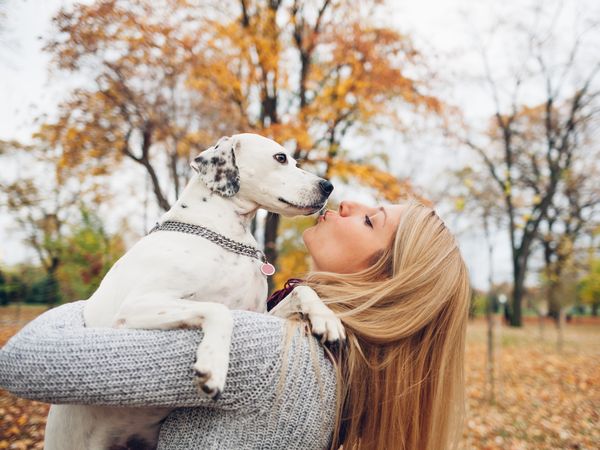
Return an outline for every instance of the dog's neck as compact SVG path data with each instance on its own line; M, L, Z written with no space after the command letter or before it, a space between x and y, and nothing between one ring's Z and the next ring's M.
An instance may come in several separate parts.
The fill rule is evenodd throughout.
M211 191L197 176L193 176L175 204L160 219L160 223L169 220L204 226L233 239L247 240L253 237L251 231L251 223L259 207L256 203L236 196L227 198Z

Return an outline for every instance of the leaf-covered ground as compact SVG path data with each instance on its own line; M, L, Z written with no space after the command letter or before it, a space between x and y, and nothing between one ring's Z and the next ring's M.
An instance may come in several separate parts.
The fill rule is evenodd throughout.
M21 450L30 449L43 449L44 430L49 406L43 403L30 401L18 398L0 389L0 450L9 449ZM0 347L26 323L45 310L46 308L26 306L18 309L12 306L0 308Z
M521 329L497 327L496 373L495 400L490 402L489 395L490 390L485 378L486 356L486 323L480 319L470 323L467 353L467 419L461 448L465 450L476 449L516 450L521 449L600 449L600 323L572 324L567 325L563 350L557 352L555 331L549 323L545 326L543 338L534 322ZM48 405L19 399L0 389L0 449L41 449ZM0 345L2 345L28 321L44 310L39 308L23 307L17 319L15 308L0 308Z
M489 402L489 390L485 381L486 347L486 324L482 320L470 324L467 352L467 419L462 448L467 449L600 449L600 327L600 323L591 324L567 324L563 349L559 352L556 346L556 333L549 321L545 326L542 337L536 323L528 323L524 329L497 328L496 339L497 344L495 402Z

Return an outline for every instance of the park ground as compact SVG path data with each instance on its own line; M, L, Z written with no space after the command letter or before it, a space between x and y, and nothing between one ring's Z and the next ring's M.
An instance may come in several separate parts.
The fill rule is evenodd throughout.
M467 388L467 416L461 450L479 449L517 450L524 449L600 449L600 322L577 317L565 327L563 348L559 351L556 346L556 333L550 322L546 323L542 335L536 322L529 320L521 330L497 325L496 330L495 399L490 401L490 389L485 377L486 359L486 322L480 318L470 322L468 334L466 374ZM41 449L48 405L19 399L0 389L0 449ZM25 306L19 309L12 306L0 308L0 345L2 345L26 323L45 310L41 307Z

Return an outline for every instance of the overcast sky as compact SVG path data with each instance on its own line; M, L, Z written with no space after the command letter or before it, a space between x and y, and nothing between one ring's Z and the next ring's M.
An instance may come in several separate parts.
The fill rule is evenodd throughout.
M43 114L52 116L58 103L73 81L60 76L49 76L47 69L49 57L40 50L50 29L50 19L59 7L74 2L55 0L8 0L5 4L6 20L4 36L0 40L0 139L28 141L35 126L32 119ZM438 71L442 71L448 81L465 73L481 73L481 60L464 49L472 48L477 30L485 30L502 15L519 14L524 0L500 1L490 0L394 0L390 16L382 19L396 24L406 33L410 34ZM465 157L447 146L435 133L410 141L396 133L383 136L392 148L399 149L394 160L394 171L401 176L410 175L423 192L435 196L435 191L444 188L439 183L448 167ZM483 234L476 225L466 230L464 224L454 222L449 224L458 233L464 255L471 270L474 286L485 287L488 274L488 265L483 243ZM492 111L493 106L489 97L483 89L467 83L453 85L447 95L457 102L469 117L485 119ZM7 217L0 217L0 264L10 264L33 258L32 252L24 247L18 234L12 229ZM508 280L511 274L509 249L505 231L495 235L496 252L495 271L497 280ZM562 19L568 22L578 9L594 4L597 12L600 2L571 0L565 3ZM334 201L354 195L350 188L334 190ZM14 173L19 170L18 164L5 162L0 171ZM139 178L139 169L131 167L125 175ZM141 218L132 221L142 227Z

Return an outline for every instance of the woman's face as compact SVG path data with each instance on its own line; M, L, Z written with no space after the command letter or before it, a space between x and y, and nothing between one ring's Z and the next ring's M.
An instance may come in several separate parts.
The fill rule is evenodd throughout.
M307 229L303 234L303 239L313 260L316 270L340 273L354 273L367 268L373 255L389 245L397 229L402 211L405 207L401 205L388 205L380 207L370 207L356 202L344 201L340 204L338 213L330 210L320 217L316 225Z

